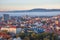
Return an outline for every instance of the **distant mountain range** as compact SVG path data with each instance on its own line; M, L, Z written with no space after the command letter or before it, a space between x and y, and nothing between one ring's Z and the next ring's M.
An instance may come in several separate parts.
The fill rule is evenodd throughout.
M25 10L19 10L7 11L0 11L1 12L51 12L56 11L60 11L60 9L47 9L35 8L37 9Z

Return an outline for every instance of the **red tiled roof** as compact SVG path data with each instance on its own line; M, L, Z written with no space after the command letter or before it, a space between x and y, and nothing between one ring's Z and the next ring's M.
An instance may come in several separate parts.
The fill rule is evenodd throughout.
M0 35L1 36L4 38L8 38L11 37L11 36L5 33L1 32Z
M10 28L16 28L16 26L10 25L9 24Z
M60 26L60 21L58 24L59 28Z

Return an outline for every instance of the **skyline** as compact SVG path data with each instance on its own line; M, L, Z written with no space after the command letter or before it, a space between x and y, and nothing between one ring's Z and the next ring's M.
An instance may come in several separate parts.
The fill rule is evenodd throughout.
M14 10L27 10L35 8L39 8L52 9L60 9L60 5L58 4L60 4L60 0L0 0L0 11L1 11Z

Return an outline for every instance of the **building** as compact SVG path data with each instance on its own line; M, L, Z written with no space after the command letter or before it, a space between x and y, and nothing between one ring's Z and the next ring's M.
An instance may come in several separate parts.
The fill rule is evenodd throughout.
M4 14L3 17L4 17L4 21L10 20L9 19L9 14Z
M7 30L8 32L17 33L21 32L21 28L15 28L17 27L12 25L8 25L5 27L1 27L0 30L2 31L3 30Z
M14 33L17 34L15 33L20 33L22 29L20 28L1 28L0 30L2 31L3 30L8 30L6 31Z

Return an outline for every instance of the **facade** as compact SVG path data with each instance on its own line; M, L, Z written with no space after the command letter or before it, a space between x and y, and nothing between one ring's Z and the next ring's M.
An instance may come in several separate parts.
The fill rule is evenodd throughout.
M0 30L2 31L3 30L7 30L9 32L16 33L14 34L19 33L21 32L21 28L1 28Z
M10 20L9 19L9 14L4 14L3 17L4 17L4 21Z

